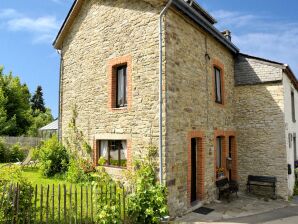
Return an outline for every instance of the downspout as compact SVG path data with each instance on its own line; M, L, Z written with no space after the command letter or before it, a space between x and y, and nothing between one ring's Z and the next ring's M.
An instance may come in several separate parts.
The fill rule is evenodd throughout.
M59 80L59 95L58 104L59 102L58 109L58 138L61 143L62 141L62 126L61 128L62 122L62 115L61 111L62 109L61 105L62 101L62 93L61 86L62 88L63 68L63 64L64 64L62 52L61 50L57 50L57 52L60 56L60 63Z
M162 77L163 71L163 50L162 52L163 46L162 47L163 41L163 26L162 28L163 22L163 17L168 9L172 3L173 0L169 0L168 2L161 12L159 18L159 156L160 162L159 160L160 170L159 177L161 185L163 182L163 116L163 91L162 93L163 87L163 75Z

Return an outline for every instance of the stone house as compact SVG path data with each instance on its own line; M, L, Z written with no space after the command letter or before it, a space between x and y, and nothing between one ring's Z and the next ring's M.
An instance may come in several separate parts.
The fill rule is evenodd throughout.
M171 216L180 215L202 203L214 200L217 196L215 182L220 175L224 175L239 182L244 190L247 175L272 175L278 178L278 196L287 199L293 189L294 174L288 175L288 163L293 167L296 143L297 124L291 116L297 116L297 96L298 82L289 66L263 59L242 54L232 42L228 31L222 33L214 27L216 20L194 1L180 0L76 0L73 5L54 43L54 47L61 52L59 130L62 140L67 134L67 128L72 116L72 109L76 104L78 114L77 125L93 146L92 156L95 164L101 156L106 158L108 171L114 175L121 175L122 171L130 168L133 158L139 156L149 144L157 145L160 153L160 178L168 187L169 194L168 199Z

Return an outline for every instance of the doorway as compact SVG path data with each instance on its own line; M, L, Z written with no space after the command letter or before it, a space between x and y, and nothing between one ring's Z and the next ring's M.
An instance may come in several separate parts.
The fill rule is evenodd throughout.
M192 138L191 141L191 202L195 202L197 199L197 166L198 166L197 162L197 157L198 151L197 153L198 145L197 138Z

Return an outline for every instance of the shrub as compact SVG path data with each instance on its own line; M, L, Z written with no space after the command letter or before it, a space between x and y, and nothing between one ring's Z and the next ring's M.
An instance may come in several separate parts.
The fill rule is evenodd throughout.
M121 217L121 207L120 209L121 203L119 203L119 199L112 195L115 195L115 189L119 189L119 184L112 180L111 178L103 166L105 162L103 158L100 158L99 162L99 166L97 167L98 181L94 183L95 187L100 186L101 186L105 193L100 195L102 196L95 201L96 202L98 206L97 205L98 210L96 212L95 221L99 224L118 224L123 223Z
M28 223L29 213L29 208L32 208L32 201L34 189L29 181L23 176L23 172L19 166L12 166L10 167L5 167L0 170L0 193L2 200L0 206L0 222L5 223L9 218L11 219L15 211L12 203L14 199L14 194L7 195L7 191L9 185L18 183L20 188L19 193L19 204L18 211L19 223L25 223L26 219ZM6 190L4 193L4 186L6 186Z
M166 187L158 183L156 179L156 174L157 168L156 159L157 151L155 147L150 146L148 149L148 153L145 158L141 161L139 160L135 161L135 171L128 176L130 176L129 180L131 184L134 188L133 192L128 196L129 204L128 211L129 221L132 223L142 223L146 224L153 223L160 223L161 218L168 215L167 200L167 191Z
M63 145L59 143L58 139L55 135L53 137L43 143L39 151L39 157L41 165L41 170L44 176L51 177L57 174L62 174L66 172L68 168L69 160L69 155L67 151Z
M69 165L68 170L66 174L66 179L68 182L75 183L82 183L87 182L91 180L91 178L90 174L86 173L84 169L83 164L87 163L84 159L80 158L76 159L75 158L71 158Z
M9 151L9 162L15 162L22 161L24 160L26 155L25 154L24 148L23 150L20 145L21 144L16 144L12 146Z
M8 150L3 139L0 138L0 163L4 163L7 162L7 154Z

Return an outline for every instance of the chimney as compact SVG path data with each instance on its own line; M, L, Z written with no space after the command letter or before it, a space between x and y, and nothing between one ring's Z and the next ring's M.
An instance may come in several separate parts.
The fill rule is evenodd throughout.
M224 30L226 31L221 32L225 38L229 40L230 42L232 40L231 31L229 30Z

